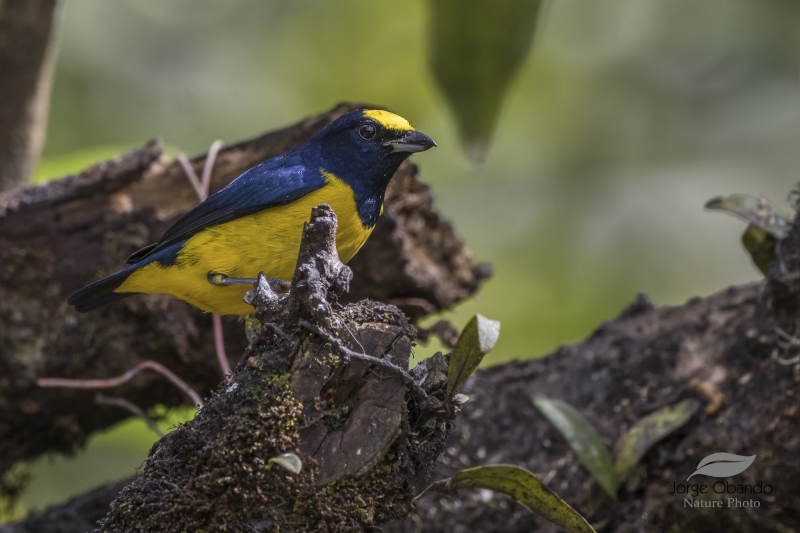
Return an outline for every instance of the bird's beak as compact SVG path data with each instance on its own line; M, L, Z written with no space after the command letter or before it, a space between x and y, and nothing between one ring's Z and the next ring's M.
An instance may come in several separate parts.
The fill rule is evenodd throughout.
M433 147L437 146L434 140L422 133L414 130L410 130L402 137L398 139L387 141L383 146L390 146L393 148L393 152L404 152L413 153L425 151Z

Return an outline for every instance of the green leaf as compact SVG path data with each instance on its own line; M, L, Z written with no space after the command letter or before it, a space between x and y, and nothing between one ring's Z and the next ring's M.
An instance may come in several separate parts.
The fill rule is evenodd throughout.
M608 449L593 426L576 410L566 402L539 397L532 400L535 406L562 435L577 455L582 464L586 467L602 488L612 499L617 499L618 482L616 473Z
M660 409L642 418L624 435L617 442L615 446L615 469L620 482L626 479L632 470L652 446L675 430L687 423L699 409L700 403L693 399L688 399Z
M595 531L587 521L529 471L512 465L488 465L464 470L452 477L432 484L420 496L430 491L435 491L453 495L458 489L478 488L491 490L502 494L529 508L547 520L571 533L591 533Z
M769 267L776 256L776 247L778 240L774 236L763 229L753 224L749 224L742 235L741 240L744 247L750 255L753 262L762 274L767 275Z
M295 453L285 453L269 459L268 463L273 464L277 464L290 472L298 475L302 469L302 460Z
M780 214L777 210L769 201L762 197L755 197L744 194L732 194L725 197L720 196L711 199L705 205L705 209L717 210L731 214L760 228L777 239L784 239L788 234L791 224L790 220Z
M457 119L460 135L469 157L476 163L482 162L488 148L504 98L511 82L530 50L539 17L542 0L431 0L431 66L434 76Z
M757 267L766 276L770 265L776 256L776 246L778 241L783 239L788 235L791 225L791 221L781 214L777 210L769 201L762 197L755 197L744 194L732 194L725 197L720 196L711 199L705 205L705 209L716 210L731 214L750 223L740 239Z
M450 398L466 381L478 367L483 358L495 345L499 335L500 327L500 322L488 319L477 313L468 323L462 331L452 352L448 368L448 380L446 398Z

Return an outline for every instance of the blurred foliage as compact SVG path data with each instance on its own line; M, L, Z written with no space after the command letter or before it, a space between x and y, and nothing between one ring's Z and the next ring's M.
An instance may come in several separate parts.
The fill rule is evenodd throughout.
M641 418L623 435L618 439L615 445L615 454L616 458L614 466L620 483L628 479L635 468L651 447L677 429L683 426L696 414L700 407L699 401L692 399L687 399L659 409Z
M746 229L741 238L742 244L751 257L753 262L760 272L766 276L770 265L776 256L776 247L779 241L774 236L758 226L750 224Z
M538 397L533 400L534 405L561 434L576 454L581 462L589 471L607 496L617 501L620 484L626 480L629 491L633 491L639 486L638 467L640 461L655 444L691 420L700 408L700 403L693 399L687 399L657 410L643 417L618 439L614 447L616 460L612 463L610 451L601 438L595 427L576 409L564 401ZM589 507L595 507L604 503L602 498L590 497Z
M431 0L430 43L431 69L455 116L461 139L468 156L476 163L481 163L485 158L509 85L525 59L531 46L543 0Z
M595 531L584 518L544 484L532 473L522 468L511 465L489 465L463 470L452 477L432 484L420 496L431 490L448 494L455 494L460 489L485 489L500 493L529 508L545 519L572 533L595 533Z
M752 196L744 194L731 194L725 197L715 197L704 204L707 209L717 210L731 214L756 226L778 239L783 239L788 236L791 226L791 220L779 213L776 207L765 198Z
M20 503L19 496L29 484L31 477L30 469L26 465L20 464L15 464L11 469L3 473L0 479L0 486L2 489L2 495L0 495L0 523L7 521L16 520L24 516L27 512L25 506Z
M131 149L131 147L111 145L107 146L99 146L60 155L44 157L40 162L33 176L33 183L40 183L55 178L77 173L96 163L114 158Z
M32 477L32 481L20 499L20 503L26 510L42 510L45 506L88 491L104 483L131 477L143 463L150 449L157 438L142 420L135 418L130 418L103 432L93 435L85 449L78 453L76 457L68 458L56 455L42 458L27 467ZM188 408L168 410L157 409L149 414L157 420L163 431L167 432L179 424L194 417L196 409ZM97 407L110 409L114 407Z
M411 0L401 5L363 0L322 3L311 0L170 0L66 1L45 158L39 176L55 176L78 170L85 165L54 162L97 147L134 147L157 135L188 154L205 151L216 138L230 143L290 123L344 100L385 104L434 137L440 146L418 158L423 180L432 185L439 210L452 221L478 259L493 262L496 273L479 298L444 316L459 326L478 312L502 321L504 333L483 364L537 356L584 337L643 291L659 304L671 304L761 277L739 250L740 226L702 212L705 200L721 192L737 191L782 200L800 176L799 35L800 3L784 1L693 0L609 0L599 3L564 0L553 3L528 55L506 93L493 138L493 148L480 168L467 169L459 145L459 134L429 68L433 7L428 0ZM24 503L35 508L63 500L101 482L132 474L154 439L142 423L143 444L131 453L127 439L95 445L72 460L36 463ZM417 347L417 359L438 348ZM788 213L788 203L780 202L777 209Z
M542 397L538 397L533 400L534 404L546 419L556 428L576 454L581 462L592 475L606 494L613 499L617 501L618 478L608 449L595 428L582 414L566 402L559 400L552 400Z
M7 522L11 522L23 519L27 514L28 510L17 500L4 501L6 497L0 497L0 524Z
M743 194L731 194L725 197L714 197L705 204L706 209L717 210L731 214L750 223L741 237L742 244L748 252L757 268L766 276L770 265L776 256L777 243L787 237L791 226L791 220L779 213L776 207L763 197L755 197Z
M42 158L34 173L32 181L36 184L78 173L95 164L115 158L131 150L140 149L144 142L137 145L119 145L97 146L58 155L49 155ZM163 152L169 159L180 151L169 145L163 145Z

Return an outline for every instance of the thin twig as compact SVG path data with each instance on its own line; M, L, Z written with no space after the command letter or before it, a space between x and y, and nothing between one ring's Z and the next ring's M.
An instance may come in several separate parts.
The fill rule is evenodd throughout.
M120 376L114 378L90 380L59 378L41 378L37 380L37 385L41 387L55 387L96 389L113 388L128 381L136 375L139 371L146 369L152 369L164 376L172 383L181 390L201 409L204 405L202 398L189 385L168 369L159 363L149 360L140 363Z
M211 177L216 158L219 152L224 146L224 142L221 140L214 141L209 149L202 174L201 187L207 198L209 191ZM201 201L205 199L204 197Z
M200 202L203 202L208 196L210 185L211 176L217 155L224 145L223 141L217 139L211 146L208 152L202 173L202 179L199 179L187 157L181 153L176 154L176 158L182 167L186 176L194 188ZM212 321L214 336L215 350L217 358L225 380L227 382L231 380L231 370L224 346L224 339L221 318L218 314L212 314Z
M162 437L166 435L159 427L154 420L147 415L144 411L135 404L123 398L111 397L105 396L98 392L95 396L95 403L102 405L107 405L120 407L127 410L144 421L150 429Z
M782 337L787 341L789 345L793 345L797 346L800 345L800 338L794 335L789 334L781 328L776 325L774 329L778 335Z
M274 333L285 341L290 341L290 339L286 333L277 325L269 322L266 322L261 325L270 328Z
M788 366L800 363L800 355L787 359L785 359L780 356L776 356L777 363L784 366Z
M389 371L401 380L405 384L409 387L416 398L420 403L427 399L427 394L413 378L404 370L387 359L383 359L362 353L355 352L344 346L340 340L325 332L313 324L305 320L301 319L299 325L317 335L322 337L332 344L345 358L354 359L374 365Z
M215 349L219 363L226 381L231 380L231 368L226 353L224 345L223 333L221 317L214 313L212 316L213 329L214 335Z
M177 153L176 158L183 168L185 174L189 180L201 202L205 199L207 195L203 190L202 185L186 156L181 153Z

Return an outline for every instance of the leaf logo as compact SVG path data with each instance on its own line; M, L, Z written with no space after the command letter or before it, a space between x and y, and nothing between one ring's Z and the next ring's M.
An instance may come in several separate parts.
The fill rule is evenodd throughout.
M696 471L687 478L687 482L692 476L700 474L719 478L726 477L730 477L739 474L747 469L753 462L757 455L743 456L727 453L712 453L700 461Z

